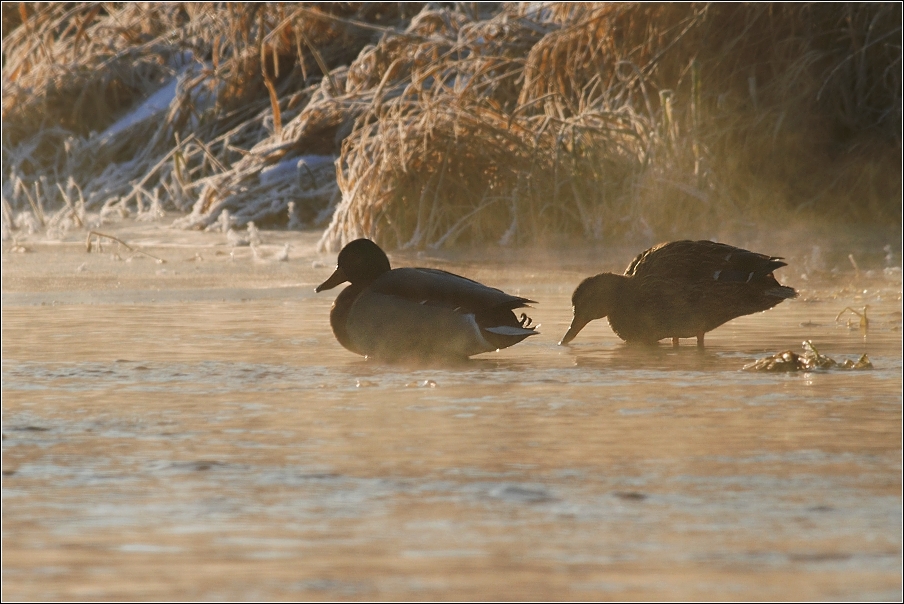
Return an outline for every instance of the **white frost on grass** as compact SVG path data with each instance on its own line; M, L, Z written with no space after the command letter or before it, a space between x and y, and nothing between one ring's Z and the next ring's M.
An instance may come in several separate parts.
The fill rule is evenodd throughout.
M235 230L230 228L226 233L227 240L228 244L234 247L240 247L249 245L248 238L239 232Z
M229 228L226 232L227 240L231 246L236 247L250 246L253 248L262 244L260 233L252 220L247 225L247 234L243 234L233 228ZM226 220L228 223L228 214Z
M29 235L33 234L39 230L40 226L34 215L30 212L26 211L22 211L17 214L14 220L15 227L19 230L27 230Z
M179 79L177 75L155 92L140 105L110 126L100 136L104 138L111 138L133 126L140 123L168 110L177 95Z
M297 161L293 158L267 167L260 171L258 176L260 184L264 186L271 185L291 178L295 178L297 173Z
M101 138L110 138L136 125L168 111L174 106L175 102L184 91L184 83L194 80L202 69L211 69L210 65L192 62L193 57L192 53L186 52L177 56L171 64L178 69L178 73L137 107L111 125L101 134ZM196 108L208 105L213 99L213 95L206 93L194 94L193 102Z
M324 184L335 180L334 166L336 159L333 155L306 155L301 157L295 156L265 168L258 175L260 184L264 186L271 186L281 182L296 178L298 187L302 190L316 189Z
M140 196L136 197L136 200L138 204L138 211L136 215L136 220L143 221L153 221L164 218L166 215L160 200L159 187L154 189L149 208L146 211L140 201Z
M247 225L248 239L250 245L255 246L260 245L262 241L259 230L258 230L253 221L249 221Z
M298 185L301 190L316 189L330 182L335 181L335 164L336 158L330 155L309 155L299 158L296 163L296 167L298 180Z

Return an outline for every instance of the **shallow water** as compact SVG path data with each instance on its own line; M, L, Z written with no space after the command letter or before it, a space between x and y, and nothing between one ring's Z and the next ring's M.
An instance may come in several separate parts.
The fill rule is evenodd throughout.
M337 291L312 293L334 266L336 256L315 254L316 234L268 233L259 252L226 246L222 235L173 232L151 225L121 225L114 233L168 260L164 265L109 245L103 253L86 254L83 242L25 243L29 253L2 253L3 599L673 599L894 599L902 597L902 354L900 269L885 269L880 242L861 254L857 274L845 256L861 242L836 240L831 249L734 242L785 256L790 264L777 277L802 295L766 313L740 318L708 334L703 352L686 339L678 349L626 346L600 320L589 325L569 348L556 346L570 320L570 293L581 278L602 270L622 270L639 249L582 252L500 253L393 255L395 264L443 267L540 302L530 313L543 335L459 366L437 368L387 366L362 359L340 348L329 329L328 312ZM804 338L838 361L868 353L875 369L784 374L740 372L743 365L780 350L800 351ZM868 333L835 318L842 308L870 306ZM288 262L273 260L285 243L291 244Z

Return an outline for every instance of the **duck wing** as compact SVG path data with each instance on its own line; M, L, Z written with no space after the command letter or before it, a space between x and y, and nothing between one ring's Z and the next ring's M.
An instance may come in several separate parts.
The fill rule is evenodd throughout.
M417 358L428 359L447 357L461 358L510 346L536 333L525 320L519 321L511 309L524 306L531 301L441 270L405 268L393 270L378 277L357 296L347 315L345 327L350 341L350 349L385 359Z
M705 240L699 241L682 240L658 245L643 252L634 259L626 270L625 275L643 279L649 276L661 276L670 280L678 279L689 283L697 281L717 281L723 283L743 283L758 282L767 278L777 286L770 274L776 269L786 265L781 258L753 252L725 244Z
M370 291L394 296L425 305L446 307L469 313L480 314L497 309L510 310L522 307L535 302L526 298L511 295L458 275L437 269L419 268L398 268L383 274L369 286Z
M527 298L512 295L469 279L442 270L423 268L399 268L382 275L369 286L368 293L387 296L419 306L423 310L410 311L414 314L424 314L425 318L451 314L461 317L479 331L481 345L490 344L484 351L508 347L537 332L526 315L516 316L513 310L536 302ZM467 330L459 329L459 334Z
M787 264L779 258L753 252L725 244L705 241L677 241L658 245L643 252L634 259L626 271L631 283L630 306L618 316L610 315L610 322L618 333L629 334L632 329L643 332L651 340L667 337L687 337L709 331L734 318L771 308L782 301L797 295L793 288L780 286L772 271Z

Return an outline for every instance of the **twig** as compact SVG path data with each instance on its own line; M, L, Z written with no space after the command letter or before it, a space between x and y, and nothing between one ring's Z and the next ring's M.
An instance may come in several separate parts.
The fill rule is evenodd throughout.
M161 167L180 150L180 146L176 146L165 154L143 177L137 184L133 185L132 190L121 202L125 203L137 193L138 191L157 171ZM195 139L195 135L194 132L181 142L185 144Z
M847 307L840 312L838 314L835 319L835 322L837 322L845 312L849 311L854 314L860 317L859 326L862 331L867 331L869 327L869 320L867 316L867 310L869 309L869 305L863 306L862 312L854 309L850 307Z
M159 263L166 263L166 260L144 251L133 247L117 237L90 230L87 235L86 240L86 250L89 254L92 250L91 236L101 237L115 241L127 248L130 251L142 254L154 259Z
M69 197L61 185L57 182L57 186L63 198L73 217L81 229L84 226L82 221L75 209Z
M419 34L414 34L387 27L380 26L346 18L339 17L328 13L317 11L304 7L298 7L292 14L281 22L266 36L265 41L269 41L273 37L277 35L284 26L295 18L300 13L304 13L310 17L320 19L332 21L359 28L376 32L412 38L418 40L425 41L429 39Z
M303 30L299 28L298 32L301 34L302 38L312 53L319 67L329 82L332 94L337 97L341 92L333 77L331 72L316 47L312 43Z

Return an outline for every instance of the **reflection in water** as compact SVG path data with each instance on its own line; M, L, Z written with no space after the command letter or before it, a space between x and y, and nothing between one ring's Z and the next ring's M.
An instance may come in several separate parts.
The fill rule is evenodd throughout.
M337 345L328 324L329 303L311 293L331 268L316 268L312 237L289 263L255 264L250 257L171 266L169 274L92 255L84 271L85 255L61 246L3 258L3 596L12 599L440 598L507 599L571 598L894 599L901 598L901 272L879 272L850 286L826 275L795 284L803 296L766 313L740 318L708 334L706 346L625 346L604 323L590 324L572 346L556 346L570 318L569 298L576 276L606 268L586 265L565 274L487 262L450 268L541 302L531 311L542 333L512 348L452 366L420 367L381 364L352 355ZM742 366L769 353L798 348L808 338L836 360L868 353L876 369L860 372L827 371L782 375L742 372ZM832 320L844 306L859 308L871 304L868 335Z

